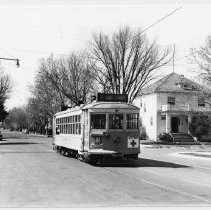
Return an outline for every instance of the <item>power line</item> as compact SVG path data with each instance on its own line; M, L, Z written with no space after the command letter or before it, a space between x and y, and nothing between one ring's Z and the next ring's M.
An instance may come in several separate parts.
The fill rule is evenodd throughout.
M142 31L142 33L145 32L156 25L160 22L162 21L174 13L182 8L182 6L174 10L173 11L162 18L158 20L154 23L152 24ZM11 49L13 50L22 51L31 53L46 54L51 54L50 52L40 51L31 50L21 49ZM9 53L1 48L0 49L2 51L3 51L9 55L9 56L14 58L14 56L13 56ZM68 54L60 53L54 53L52 54L59 55L66 55ZM57 32L48 28L46 28L44 29L52 32ZM67 38L67 36L65 36L63 32L62 33L62 37L66 37ZM26 27L22 26L21 27L21 28L25 28L26 30ZM35 32L41 33L39 30L39 32L37 31ZM79 39L79 38L74 37L74 38ZM181 59L180 57L179 59ZM178 60L177 58L176 60ZM17 28L17 25L16 26Z
M43 34L48 35L48 32L50 32L50 36L52 36L52 35L57 37L59 34L57 30L56 32L56 30L44 27L37 28L37 27L30 25L32 26L26 26L26 25L10 23L9 24L1 23L0 21L0 25L11 25L12 27L16 27L16 28L29 31L34 32L39 34ZM64 39L74 39L85 42L87 40L79 37L77 37L81 35L77 35L77 36L69 32L66 32L62 31L62 35Z
M182 8L182 7L183 6L179 7L171 12L171 13L168 14L162 18L158 20L154 23L152 24L142 31L142 33L148 30L159 23L160 22L162 21L174 13Z
M0 48L1 51L5 53L10 57L15 58L13 55L2 48Z
M180 57L175 60L177 61L188 57L193 56L193 53L190 53L190 54L183 56Z
M11 24L5 24L8 25L13 25L13 28L15 25L15 27L27 30L38 33L43 34L43 32L46 33L42 30L49 31L50 31L52 36L52 33L56 33L54 35L58 36L58 31L54 30L56 29L45 28L47 27L42 27L37 30L37 26L32 25L28 26L24 25L20 23L13 24L9 23ZM170 13L158 20L154 23L152 24L142 31L143 32L147 31L148 30L162 21L173 14L174 13L182 8L182 6L174 10ZM77 37L71 33L62 31L60 34L62 33L62 37L66 39L73 39L79 40L84 42L86 39L79 38L77 34ZM0 23L1 25L6 23ZM42 29L41 31L39 30Z
M43 51L38 51L34 50L20 49L8 48L8 49L16 51L21 51L31 53L44 54L48 54L61 55L65 56L69 54L63 53L58 53Z

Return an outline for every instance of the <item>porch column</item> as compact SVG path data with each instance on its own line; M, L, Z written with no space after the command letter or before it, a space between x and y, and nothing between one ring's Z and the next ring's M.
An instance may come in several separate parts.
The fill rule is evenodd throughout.
M170 133L171 129L170 120L170 114L168 113L166 113L166 133Z
M189 123L193 122L192 121L192 117L189 113L188 118L188 134L190 134L189 125Z

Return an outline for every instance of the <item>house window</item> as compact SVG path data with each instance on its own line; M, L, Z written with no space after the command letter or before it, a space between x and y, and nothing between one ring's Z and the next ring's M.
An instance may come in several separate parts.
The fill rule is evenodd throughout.
M168 97L168 102L166 103L173 105L175 105L175 97Z
M153 126L153 117L150 117L150 125Z
M205 98L201 97L199 98L198 99L198 106L204 107L205 105Z
M161 120L166 120L166 116L164 115L162 115L161 118Z

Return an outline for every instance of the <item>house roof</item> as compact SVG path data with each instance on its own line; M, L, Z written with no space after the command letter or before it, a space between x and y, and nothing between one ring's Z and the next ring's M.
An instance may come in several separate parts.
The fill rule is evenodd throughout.
M152 84L145 87L142 91L142 95L150 94L156 92L194 92L202 90L202 89L210 92L211 90L210 90L206 87L189 79L185 77L183 76L185 75L181 75L174 73L172 73L164 77Z

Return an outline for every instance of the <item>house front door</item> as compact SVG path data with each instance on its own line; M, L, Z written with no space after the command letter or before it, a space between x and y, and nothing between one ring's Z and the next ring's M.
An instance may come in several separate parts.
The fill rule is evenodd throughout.
M178 133L179 131L179 117L171 117L171 132L174 133Z

